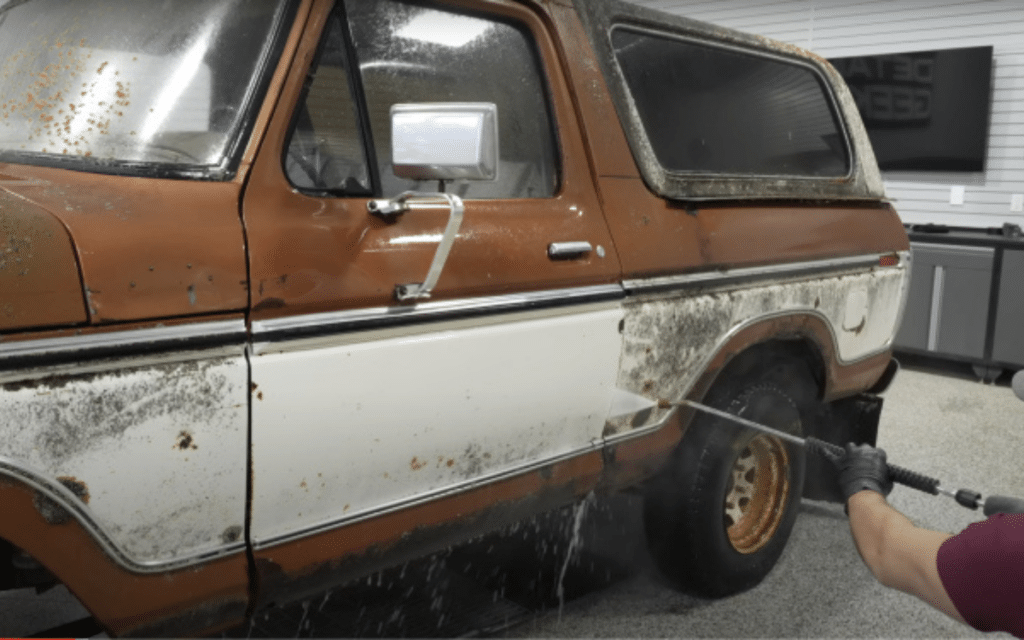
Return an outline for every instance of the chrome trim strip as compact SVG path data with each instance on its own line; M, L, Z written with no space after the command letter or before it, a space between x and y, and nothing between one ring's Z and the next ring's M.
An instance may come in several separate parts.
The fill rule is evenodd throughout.
M674 403L666 413L660 420L644 426L608 436L604 437L605 446L612 446L643 436L660 429L665 426L668 422L678 411L679 405Z
M332 333L422 323L546 307L565 306L622 298L626 295L621 286L616 284L576 288L528 292L495 296L429 302L416 304L320 313L258 321L252 323L253 342L270 342L311 337Z
M0 477L6 476L25 484L57 504L75 518L115 563L128 571L142 574L159 573L188 567L244 551L245 547L244 540L224 545L216 549L167 561L138 561L133 558L119 546L94 517L90 509L70 489L28 466L4 456L0 456Z
M331 519L284 534L279 534L262 540L254 537L252 541L253 550L260 550L337 528L379 517L401 510L430 502L489 484L541 469L546 466L559 463L588 453L601 451L605 445L601 438L593 440L589 445L561 454L476 478L387 503L381 506L345 517Z
M624 280L623 287L630 292L668 288L682 288L721 285L748 280L781 277L823 272L879 267L879 259L892 253L883 253L822 260L731 269L722 269L678 275L639 279ZM900 266L905 260L905 252L900 252Z
M246 330L244 319L194 323L168 327L160 327L56 338L0 343L0 368L8 366L29 366L26 360L53 360L62 362L141 351L147 354L155 350L187 349L208 346L220 346L236 340L240 346L245 342Z

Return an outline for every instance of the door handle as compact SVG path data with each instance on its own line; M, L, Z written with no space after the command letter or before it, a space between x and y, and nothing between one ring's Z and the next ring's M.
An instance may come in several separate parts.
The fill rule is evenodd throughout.
M582 257L590 253L593 249L592 245L586 241L571 241L567 242L553 242L548 245L548 255L550 259L563 259L577 257Z

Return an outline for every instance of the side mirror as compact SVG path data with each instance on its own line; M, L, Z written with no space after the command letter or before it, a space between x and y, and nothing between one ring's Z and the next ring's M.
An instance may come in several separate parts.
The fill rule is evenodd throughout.
M492 180L497 179L498 154L497 106L492 103L418 103L414 104L394 104L391 109L393 172L398 177L416 180L453 180L457 179Z

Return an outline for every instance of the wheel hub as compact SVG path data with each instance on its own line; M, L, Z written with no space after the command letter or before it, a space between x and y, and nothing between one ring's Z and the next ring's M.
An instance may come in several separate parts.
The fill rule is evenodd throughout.
M751 440L737 458L732 469L730 484L725 497L723 518L729 541L738 552L745 554L756 552L772 538L781 521L790 490L788 467L789 463L786 448L778 438L762 434Z

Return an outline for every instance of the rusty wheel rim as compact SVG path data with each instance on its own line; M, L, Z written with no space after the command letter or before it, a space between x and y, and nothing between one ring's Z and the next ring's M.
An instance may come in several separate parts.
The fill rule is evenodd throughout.
M729 540L735 550L744 554L756 552L771 540L781 522L790 491L788 468L788 453L779 438L761 434L750 441L734 463L724 504L724 522Z

